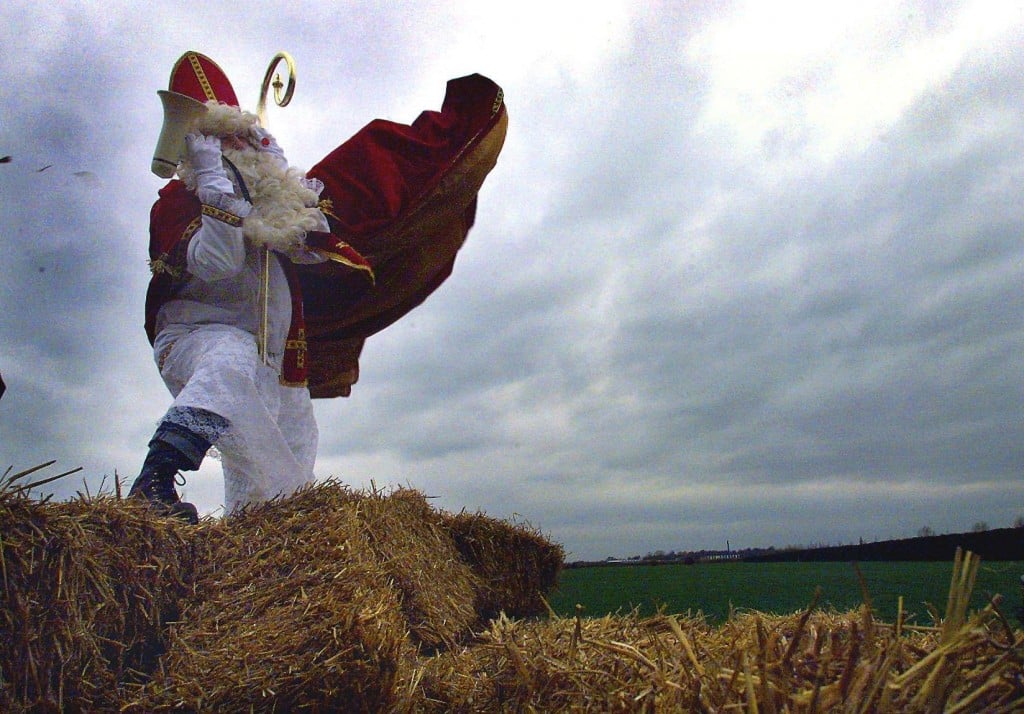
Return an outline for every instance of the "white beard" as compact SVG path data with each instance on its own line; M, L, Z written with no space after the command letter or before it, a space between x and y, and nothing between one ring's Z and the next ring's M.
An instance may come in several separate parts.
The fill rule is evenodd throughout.
M222 154L236 166L248 190L254 210L242 221L243 234L256 246L266 246L273 250L288 252L305 247L304 239L308 231L325 229L323 216L317 207L319 196L318 191L312 189L301 170L285 167L273 154L247 149L225 149ZM236 180L229 170L229 178Z
M323 216L317 207L321 185L318 181L306 179L303 171L287 167L286 163L273 154L248 147L240 150L224 147L222 153L237 169L248 192L254 210L242 222L243 235L255 246L287 253L305 249L304 239L308 231L327 230ZM229 132L243 134L255 123L255 116L221 105L196 130L208 135ZM195 190L194 170L186 159L178 168L179 176L191 190ZM226 167L228 177L236 186L237 194L242 194L235 175Z

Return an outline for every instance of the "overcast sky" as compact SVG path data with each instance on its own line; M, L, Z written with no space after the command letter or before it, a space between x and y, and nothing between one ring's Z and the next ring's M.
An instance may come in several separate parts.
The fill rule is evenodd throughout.
M316 471L359 487L409 485L435 497L436 506L528 521L565 546L570 559L689 549L845 542L911 536L925 525L940 533L1009 525L1024 512L1024 10L1023 3L711 2L362 2L226 3L40 3L7 0L0 12L4 73L0 93L0 196L0 371L9 388L0 403L0 472L58 460L53 468L84 470L51 486L58 498L137 474L155 425L170 403L143 331L149 210L162 183L148 168L162 119L158 96L177 57L190 48L213 57L228 73L244 107L254 111L266 65L277 50L292 52L299 70L292 106L270 110L269 125L295 166L309 167L375 117L410 123L422 109L439 109L446 80L479 71L504 87L510 121L505 149L481 192L477 222L449 280L423 306L367 342L353 396L315 404L322 437ZM184 491L205 512L216 512L224 496L219 463L209 459Z

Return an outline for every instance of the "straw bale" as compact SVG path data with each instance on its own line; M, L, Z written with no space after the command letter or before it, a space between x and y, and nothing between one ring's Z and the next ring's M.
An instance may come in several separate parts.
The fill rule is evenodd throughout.
M938 628L901 631L872 621L867 628L864 610L841 614L818 611L779 616L748 612L715 629L699 617L659 615L640 619L635 613L595 619L554 618L542 621L512 621L500 617L476 645L420 662L406 711L457 712L541 711L550 712L616 711L621 712L727 711L791 712L1007 712L1024 710L1024 632L1009 630L993 608L974 615L943 642Z
M181 523L156 516L145 508L104 497L49 503L34 501L15 489L0 488L0 567L3 583L0 607L0 709L64 710L69 709L100 710L116 706L122 684L148 675L166 644L161 620L174 615L194 568L193 554L187 544L187 529Z
M63 708L101 711L222 710L377 710L398 706L400 693L408 690L415 657L458 645L487 623L482 617L501 608L518 614L535 611L545 579L552 583L555 568L541 557L562 552L527 529L481 516L457 518L433 510L423 495L411 489L363 494L329 480L220 520L205 520L195 527L157 516L138 503L97 497L68 503L35 502L5 491L0 502L4 588L2 636L13 645L1 654L0 709ZM532 569L528 577L513 576L508 570L524 563Z
M325 480L303 489L289 497L247 509L242 515L229 519L230 527L217 532L235 534L234 538L221 537L203 561L216 568L235 557L237 534L254 523L258 531L264 517L279 517L283 513L297 514L295 520L314 533L324 532L319 520L332 517L337 510L350 510L358 519L350 524L366 537L372 555L385 576L397 592L410 633L421 648L428 650L450 645L470 635L482 623L474 607L474 596L482 581L462 558L441 514L430 507L426 497L414 489L399 488L387 493L380 491L355 491L334 480ZM265 538L265 534L259 533L254 537Z
M136 504L107 498L38 504L0 487L0 570L3 578L0 662L0 711L385 711L396 712L592 711L907 712L1024 712L1024 633L1009 626L997 598L979 612L967 612L979 560L957 554L946 611L931 628L876 622L867 596L861 609L843 614L809 608L786 616L742 611L715 628L698 616L529 618L541 610L561 564L561 549L525 526L476 515L436 513L417 491L357 493L330 481L194 528L153 514ZM495 613L500 613L472 640L466 634Z
M544 613L548 610L543 596L555 587L564 559L564 550L526 523L513 523L489 517L484 514L462 512L458 514L444 514L444 521L462 557L482 581L475 598L475 608L482 621L486 622L503 613L511 617L528 617Z
M157 711L182 708L188 711L378 711L393 704L395 676L402 660L412 655L398 593L379 564L358 515L355 495L329 484L310 487L291 499L275 500L197 529L209 540L211 561L203 565L195 585L197 596L183 609L180 622L173 626L161 676L156 677L132 703L132 710Z
M415 490L402 488L386 495L374 491L356 503L357 513L379 563L399 592L401 607L411 633L421 648L426 651L451 646L471 635L479 620L474 604L475 593L482 587L482 581L462 559L452 536L439 513L430 507L425 497Z

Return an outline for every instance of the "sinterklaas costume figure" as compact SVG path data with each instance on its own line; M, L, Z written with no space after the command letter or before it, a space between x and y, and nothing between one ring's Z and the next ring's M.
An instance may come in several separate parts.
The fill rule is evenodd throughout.
M151 169L161 178L171 178L151 210L150 257L152 276L147 295L145 327L160 374L175 399L158 426L130 495L148 500L158 511L197 523L196 507L181 501L174 487L178 472L196 470L213 444L223 460L226 511L289 493L313 481L318 435L311 399L348 396L358 378L360 353L365 339L398 319L424 300L450 275L456 255L474 221L477 193L501 150L508 121L500 88L479 74L450 81L441 111L424 111L410 126L375 119L306 173L289 166L280 147L255 116L242 110L226 74L209 58L190 50L175 63L167 92L160 92L166 118Z

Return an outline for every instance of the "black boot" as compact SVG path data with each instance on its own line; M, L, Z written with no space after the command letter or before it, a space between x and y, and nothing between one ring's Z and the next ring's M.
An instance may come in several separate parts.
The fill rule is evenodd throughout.
M162 514L180 518L192 524L198 524L198 512L193 504L181 501L175 489L175 479L179 469L180 453L166 443L155 440L150 443L150 450L139 475L129 491L129 498L141 498L149 501L152 507Z
M179 470L194 470L198 468L210 444L202 438L175 424L163 423L159 428L149 444L149 451L140 474L129 491L129 497L146 499L155 510L165 515L180 518L192 524L198 524L197 510L193 504L181 501L175 489L175 479Z

